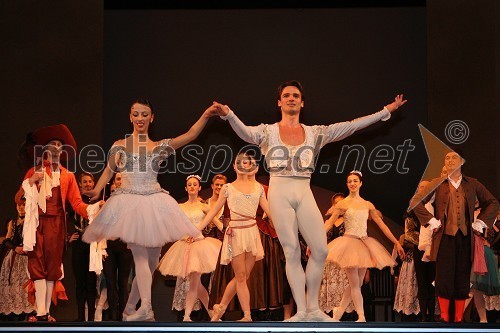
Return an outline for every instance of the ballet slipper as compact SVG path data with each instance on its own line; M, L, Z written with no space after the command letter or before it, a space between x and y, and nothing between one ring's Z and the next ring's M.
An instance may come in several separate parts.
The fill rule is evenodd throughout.
M150 304L145 306L141 306L136 312L124 318L124 321L155 321L154 314L154 313Z
M325 313L319 309L315 309L317 310L309 311L307 314L307 321L316 322L332 322L335 320L329 316Z
M284 322L303 322L307 321L307 313L303 311L299 311L293 316L288 319L284 320Z
M211 317L211 321L219 321L220 319L224 314L226 310L227 306L225 306L221 304L215 304L213 307L213 316Z
M122 321L127 321L128 317L136 312L136 306L127 303L125 308L122 314Z

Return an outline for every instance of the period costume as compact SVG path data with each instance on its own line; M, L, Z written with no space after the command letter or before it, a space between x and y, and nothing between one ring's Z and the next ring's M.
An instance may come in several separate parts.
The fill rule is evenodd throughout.
M474 206L477 199L481 208L481 212L477 219L489 227L492 226L499 208L498 202L490 192L477 180L462 174L457 183L448 177L434 179L427 186L426 191L419 192L413 197L410 205L422 225L427 226L432 219L441 221L441 227L435 231L432 242L430 259L436 262L436 276L435 285L443 320L449 320L448 308L450 300L455 300L455 321L461 321L465 303L470 291L470 277L472 262L474 255L474 239L473 234ZM435 212L434 216L423 206L435 193Z

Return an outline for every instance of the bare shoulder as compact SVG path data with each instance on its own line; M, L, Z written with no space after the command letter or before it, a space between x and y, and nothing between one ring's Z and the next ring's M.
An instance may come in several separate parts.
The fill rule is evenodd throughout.
M125 146L125 139L120 139L116 141L113 144L113 146Z
M374 205L369 201L365 200L369 209L371 210L375 210L376 209Z
M340 208L338 209L346 210L348 207L348 200L349 199L345 198L341 200L336 204L335 208Z

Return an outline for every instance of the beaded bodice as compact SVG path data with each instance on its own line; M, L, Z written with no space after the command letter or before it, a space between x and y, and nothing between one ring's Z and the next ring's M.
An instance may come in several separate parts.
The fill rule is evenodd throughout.
M363 209L358 209L348 208L344 214L345 235L349 235L361 238L367 237L367 222L369 214L369 208Z
M264 194L264 190L261 184L256 183L254 187L254 191L252 193L246 194L239 191L231 184L225 184L221 192L227 198L227 202L230 210L231 220L235 221L247 219L255 219L257 209L261 198Z
M199 226L205 216L205 214L201 209L201 204L196 205L186 204L188 203L184 203L179 205L180 207L187 216L192 223L197 227Z
M122 173L122 186L116 190L113 195L124 193L141 194L146 195L163 191L157 180L158 172L160 168L160 164L164 161L173 150L168 144L169 140L163 140L152 152L146 153L134 153L126 151L123 149L118 149L117 153L119 154L118 171Z

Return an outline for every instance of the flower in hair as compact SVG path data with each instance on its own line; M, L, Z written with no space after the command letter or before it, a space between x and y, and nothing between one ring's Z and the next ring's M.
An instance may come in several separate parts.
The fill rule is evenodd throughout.
M196 178L200 183L201 181L201 177L199 175L195 175L193 174L188 176L187 175L186 181L190 179L191 178Z
M354 170L349 173L354 174L356 174L360 176L361 177L363 177L362 172L357 170Z

